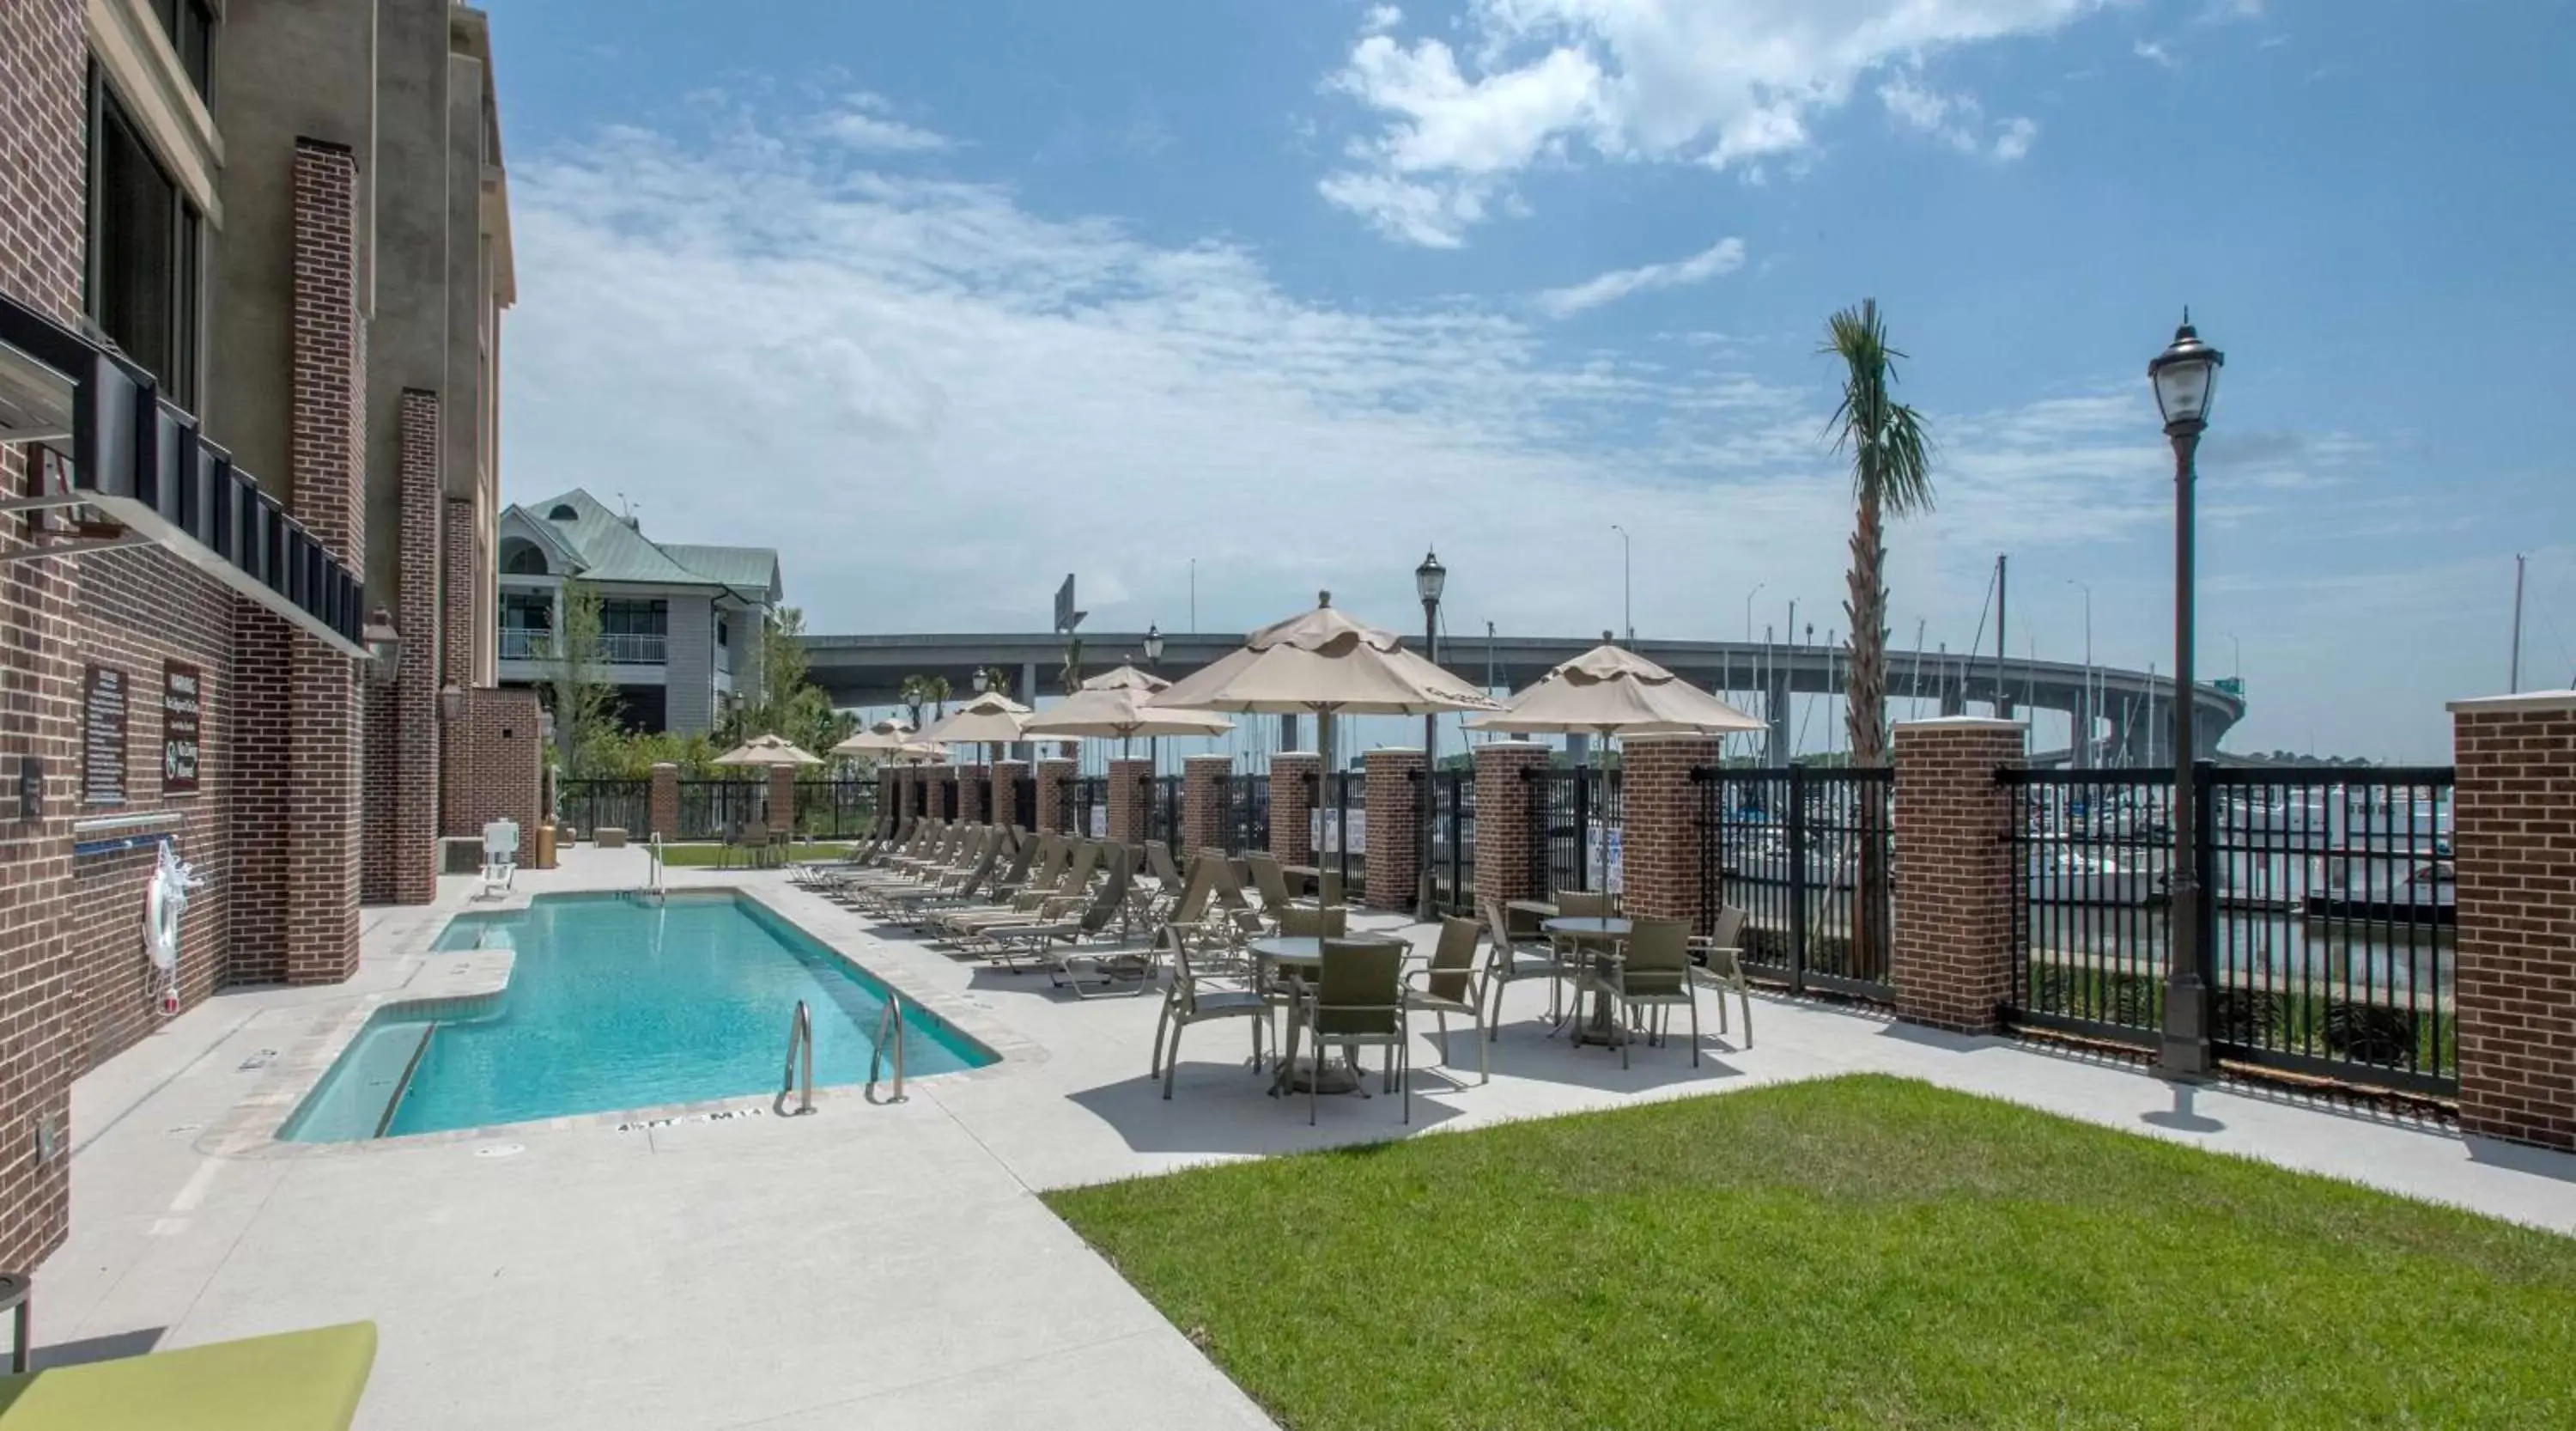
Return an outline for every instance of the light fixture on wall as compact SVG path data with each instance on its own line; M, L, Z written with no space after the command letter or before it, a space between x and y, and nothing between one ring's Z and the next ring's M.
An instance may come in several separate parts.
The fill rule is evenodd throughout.
M394 625L390 611L379 605L370 615L363 629L363 640L372 657L372 674L379 683L390 684L398 677L402 635Z
M465 704L465 694L461 688L452 685L444 688L440 694L440 703L444 719L451 724L458 722L463 715Z

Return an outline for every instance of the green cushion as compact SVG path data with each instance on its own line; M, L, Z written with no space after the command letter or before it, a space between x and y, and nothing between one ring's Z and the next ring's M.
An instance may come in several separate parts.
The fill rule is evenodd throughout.
M138 1431L185 1426L197 1431L344 1431L353 1423L378 1344L375 1324L366 1321L239 1340L0 1378L0 1431Z

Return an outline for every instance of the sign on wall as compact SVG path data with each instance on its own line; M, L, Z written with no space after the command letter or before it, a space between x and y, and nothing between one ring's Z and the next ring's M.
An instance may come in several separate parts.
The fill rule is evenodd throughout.
M1598 887L1609 892L1622 892L1624 884L1623 828L1620 824L1594 820L1589 822L1585 853L1587 877L1597 880Z
M96 806L120 806L126 803L126 750L128 719L127 674L119 668L91 665L85 671L84 700L82 788L83 803Z
M162 789L165 795L196 793L199 783L201 719L201 671L194 665L173 660L165 662L162 702Z
M1310 837L1318 857L1346 852L1355 855L1365 854L1367 848L1365 808L1350 809L1346 830L1339 811L1319 808L1310 810Z

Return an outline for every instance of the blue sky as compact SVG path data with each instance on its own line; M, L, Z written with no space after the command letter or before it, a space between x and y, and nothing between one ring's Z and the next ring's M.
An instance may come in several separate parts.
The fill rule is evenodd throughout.
M1409 570L1431 540L1452 569L1450 629L1563 634L1617 623L1620 522L1633 534L1639 634L1741 636L1746 619L1839 629L1849 478L1819 437L1836 375L1813 351L1827 313L1867 295L1882 303L1940 447L1938 511L1893 530L1894 641L1969 644L1994 553L2013 554L2015 652L2080 659L2084 581L2100 660L2170 663L2170 482L2143 370L2185 304L2229 360L2202 466L2202 674L2245 672L2254 707L2230 744L2443 759L2447 698L2502 689L2513 552L2532 553L2526 686L2576 673L2576 560L2567 469L2547 443L2570 306L2556 156L2576 29L2564 4L2183 0L1467 0L1462 3L630 3L610 30L597 6L494 0L522 296L506 336L505 495L526 500L574 484L629 496L660 536L775 544L815 630L1035 628L1063 571L1079 571L1096 626L1186 626L1193 557L1201 626L1238 629L1290 613L1321 587L1375 621L1412 625Z

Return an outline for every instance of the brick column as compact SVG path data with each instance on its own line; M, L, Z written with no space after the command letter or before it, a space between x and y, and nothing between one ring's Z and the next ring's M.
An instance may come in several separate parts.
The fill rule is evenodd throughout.
M666 843L678 839L678 793L679 773L677 765L669 762L660 762L651 766L648 805L647 835L659 835Z
M788 765L773 765L768 769L765 824L769 830L793 830L795 825L795 802L796 768Z
M1363 756L1366 845L1364 853L1365 905L1372 908L1411 911L1417 906L1423 853L1420 803L1425 792L1421 782L1427 762L1420 748L1377 748Z
M958 787L958 820L964 823L981 823L987 818L985 801L990 785L989 771L982 765L958 766L955 776Z
M476 503L466 499L448 499L442 503L439 591L440 616L438 649L441 684L467 689L477 684L474 667L476 603L474 560L476 529Z
M1628 737L1622 740L1622 910L1634 915L1700 919L1700 873L1703 832L1698 821L1701 786L1690 779L1693 768L1716 765L1719 757L1717 739L1702 735Z
M441 475L439 438L441 401L435 392L407 389L401 394L398 591L393 613L401 641L397 678L390 690L392 759L376 765L390 776L390 789L370 792L367 818L390 826L387 838L376 846L385 864L384 896L398 903L427 903L435 898L438 869L439 733Z
M1894 730L1893 856L1904 876L1895 886L1892 969L1900 1018L1964 1032L1994 1031L2011 987L2015 850L2006 840L2016 818L2011 789L1996 782L1997 768L2022 765L2025 729L2016 722L1966 716L1897 723Z
M2576 1151L2576 812L2576 690L2453 702L2456 774L2453 820L2456 921L2455 1010L2462 1132Z
M1312 864L1316 862L1311 814L1319 792L1321 756L1313 752L1278 752L1272 756L1269 773L1269 851L1281 864Z
M1188 757L1184 763L1182 804L1183 816L1183 849L1192 854L1211 849L1227 850L1225 820L1227 785L1232 773L1232 756L1221 754L1205 754Z
M521 825L523 862L534 863L534 831L542 810L540 708L535 690L486 688L459 692L457 717L447 724L443 737L447 806L453 818L446 831L453 836L477 836L487 821L506 817Z
M1018 791L1020 784L1029 774L1029 763L1018 760L999 760L992 767L990 805L993 823L1010 827L1019 823Z
M1152 763L1139 757L1109 760L1107 770L1107 839L1117 843L1141 847L1148 837Z
M1475 889L1480 908L1486 902L1541 898L1546 892L1537 888L1532 867L1533 794L1526 772L1547 762L1550 751L1535 742L1505 741L1476 745L1473 750L1476 790Z
M1071 783L1076 777L1078 762L1068 758L1045 758L1037 762L1037 800L1038 830L1059 833L1070 831L1073 814Z

